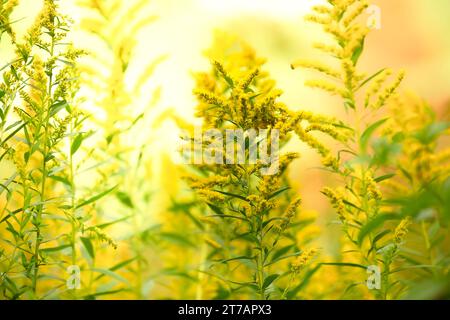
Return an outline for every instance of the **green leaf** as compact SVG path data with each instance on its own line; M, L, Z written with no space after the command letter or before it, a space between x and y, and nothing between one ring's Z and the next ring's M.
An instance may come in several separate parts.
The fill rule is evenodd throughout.
M132 217L131 215L121 218L105 223L94 226L100 229L103 229L115 224L125 221Z
M356 90L358 90L364 86L366 84L379 75L387 69L385 68L382 69L375 73L371 76L366 79L358 86Z
M125 288L121 288L121 289L105 291L103 291L91 294L84 296L84 299L87 300L95 300L95 297L106 295L110 295L115 294L121 292L125 290Z
M287 218L283 217L273 217L267 220L262 223L262 227L263 229L272 222L275 221L279 220L282 221L287 221Z
M226 288L219 283L218 286L217 290L216 288L216 293L214 297L211 299L216 300L226 300L230 298L231 292Z
M275 197L285 191L291 189L291 187L286 187L284 188L283 188L279 190L276 191L269 196L268 199L271 199Z
M168 232L164 232L159 235L162 239L185 247L197 247L191 241L179 234L175 233Z
M82 242L88 253L93 260L95 257L95 253L93 245L90 238L82 237L80 237L80 239Z
M113 187L112 188L105 191L93 197L88 199L88 200L82 202L76 206L76 209L80 208L96 201L100 199L108 194L115 189L116 189L117 185Z
M290 300L294 299L297 294L307 285L314 274L320 269L321 265L319 264L312 269L308 270L302 278L302 280L298 285L288 292L287 297L287 299L291 299Z
M232 79L228 76L223 74L223 77L229 86L233 88L234 87L234 83Z
M331 262L327 263L321 263L321 265L335 266L342 267L349 267L365 269L366 271L367 267L365 266L360 264L352 263L344 263L334 262Z
M376 229L384 224L384 222L391 220L398 220L402 218L401 216L393 214L380 214L371 220L362 227L358 236L358 243L361 244L366 236Z
M114 271L118 270L124 267L134 261L137 260L137 257L136 257L129 259L119 263L110 268L109 269L109 270Z
M247 202L249 201L244 197L240 195L231 193L218 190L212 190L215 192L221 193L221 194L229 196L233 198L237 198Z
M72 246L70 244L66 244L64 245L59 246L55 247L47 248L42 249L42 251L47 253L51 252L55 252L63 250Z
M92 268L91 271L100 273L106 276L108 276L121 282L129 286L130 284L128 280L112 271L108 269L96 268Z
M246 256L242 255L244 256L240 256L227 259L215 261L212 261L219 264L229 263L227 262L242 260L252 260L255 258L251 256Z
M134 206L130 196L127 193L120 191L119 190L116 194L116 196L121 203L130 208L134 208Z
M54 180L62 183L68 186L71 186L70 180L69 182L68 179L65 178L60 176L50 175L49 177Z
M362 209L351 202L345 199L343 200L344 204L348 205L360 211L363 211L363 209Z
M388 174L378 177L374 179L375 182L379 182L390 179L391 178L395 176L397 174L393 173L392 174Z
M344 104L345 108L355 109L356 108L355 105L354 101L353 101L349 99L345 99Z
M245 221L250 221L247 219L242 217L230 215L220 214L218 215L210 215L205 217L211 217L228 218L237 219Z
M60 111L67 106L69 105L67 103L64 99L63 101L59 101L53 104L50 108L49 113L49 117L53 117L55 115Z
M392 231L390 230L385 230L379 233L374 237L372 241L373 245L374 245L386 235L390 233Z
M356 65L359 60L360 57L364 49L365 37L361 40L360 46L353 52L352 59L353 65Z
M284 255L285 255L292 249L293 245L291 244L292 245L288 245L274 252L274 253L271 258L271 261L277 260L279 258Z
M450 122L436 122L427 126L415 134L414 137L418 140L423 144L429 144L433 142L445 131L450 127Z
M3 148L7 141L16 135L21 129L25 127L25 126L28 122L28 121L23 123L10 134L4 139L2 140L0 144L0 148Z
M114 271L119 270L124 267L136 260L137 260L137 257L135 257L121 262L117 264L110 268L109 269L110 271ZM103 273L101 274L94 279L96 280L100 279L106 275L107 274Z
M72 143L71 148L71 155L74 155L80 147L84 138L83 134L79 133L75 138Z
M274 274L270 275L266 278L265 279L263 285L263 289L265 289L271 285L279 276L279 274Z
M224 215L223 211L217 206L213 204L209 203L207 203L208 207L209 207L218 215Z
M268 263L264 264L264 267L271 265L285 259L298 256L304 251L297 251L299 252L295 252L295 253L283 256L280 257L276 259L271 259L273 260Z
M389 119L387 118L386 118L378 121L369 126L363 133L361 136L360 141L360 145L362 150L365 152L369 141L374 132Z

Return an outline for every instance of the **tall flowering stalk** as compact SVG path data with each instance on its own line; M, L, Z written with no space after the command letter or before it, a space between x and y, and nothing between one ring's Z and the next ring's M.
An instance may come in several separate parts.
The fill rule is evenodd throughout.
M305 85L322 90L342 98L342 106L351 119L345 126L345 132L349 139L340 145L335 165L329 168L344 181L341 186L332 188L328 187L323 190L323 194L328 198L337 213L347 240L344 246L344 263L332 263L345 267L356 267L364 269L368 266L382 264L382 290L374 291L376 297L387 298L391 285L389 281L390 267L397 255L401 237L382 224L387 220L402 219L402 215L398 214L393 207L386 205L386 198L382 192L382 183L392 177L392 172L386 173L385 168L400 150L397 143L388 144L382 139L374 138L376 131L386 123L387 118L379 118L380 111L395 94L404 77L404 73L400 72L389 82L393 72L388 69L382 69L369 77L358 70L358 63L363 52L365 40L370 31L361 17L369 3L364 0L328 0L327 4L313 7L313 13L305 19L322 26L325 32L332 40L328 43L317 43L314 47L330 57L330 63L301 60L292 63L293 68L301 67L314 70L324 75L324 79L308 80ZM403 221L398 225L403 229L407 227L407 223ZM390 240L381 244L389 235Z
M404 94L390 101L389 108L390 117L383 132L383 138L392 143L397 142L403 146L402 150L397 159L395 167L395 176L388 180L385 187L385 191L389 198L392 205L397 207L400 212L413 217L415 223L411 225L410 239L415 246L404 247L399 253L404 262L396 266L396 271L417 270L413 273L406 273L402 280L412 276L415 280L409 282L400 293L407 298L423 297L422 286L426 285L435 288L425 298L438 298L445 295L450 276L448 262L447 246L449 242L448 225L450 218L449 210L450 174L450 150L445 147L445 139L448 139L450 122L438 119L431 107L427 102L413 94Z
M110 203L106 203L102 210L106 212L113 212L114 219L129 229L120 251L123 260L119 268L115 268L114 272L121 273L133 283L132 294L137 299L148 298L153 279L149 275L152 269L146 256L152 237L148 237L149 232L154 233L155 224L147 214L150 210L150 195L154 190L150 182L151 166L153 159L150 150L152 143L152 134L151 129L158 126L154 122L156 115L153 110L159 98L162 88L147 90L155 69L166 57L160 56L143 65L132 86L129 79L136 63L141 64L135 57L138 43L137 35L156 20L156 16L148 14L148 1L138 0L125 2L117 0L80 0L76 2L83 8L83 18L80 25L82 30L94 35L101 49L90 50L88 58L81 68L84 72L82 82L89 92L94 94L91 102L95 109L104 113L105 117L93 117L92 119L103 135L93 156L101 160L102 165L97 167L98 182L99 186L107 181L114 181L118 186L114 193L116 197L115 205L109 207ZM97 72L99 67L105 69L104 73ZM97 92L103 92L102 96L97 96ZM137 136L145 138L137 141Z
M96 240L113 243L109 237L89 223L90 217L86 209L109 192L102 192L93 196L81 196L75 189L75 168L78 164L73 157L88 136L83 130L83 123L86 118L77 107L78 80L77 60L84 52L74 49L67 41L67 34L70 26L69 19L61 14L55 1L46 0L35 22L22 39L11 38L15 51L16 59L5 67L1 87L5 94L2 98L2 110L6 111L12 103L15 114L3 112L2 125L8 134L1 144L3 151L1 160L12 165L14 169L10 178L5 180L6 204L2 208L0 224L7 257L1 264L1 291L4 298L47 298L56 295L75 297L67 270L69 266L82 267L78 252L83 250L93 256ZM74 288L82 280L77 277Z
M328 150L310 134L316 130L332 135L336 133L334 120L313 115L307 112L292 112L278 100L282 92L275 88L275 83L262 68L264 60L256 57L255 52L246 44L236 40L221 52L210 49L210 55L214 58L211 72L196 73L197 85L194 92L198 99L197 114L203 121L203 147L214 146L211 155L214 161L210 163L211 157L204 158L205 163L195 166L198 174L189 177L188 182L207 206L206 215L202 219L211 227L203 230L210 252L207 256L207 268L200 271L222 281L230 291L244 296L262 299L295 297L302 283L302 278L299 274L316 254L316 249L309 249L296 238L301 228L296 215L302 201L291 189L287 176L288 165L299 156L295 153L283 153L274 148L269 156L252 164L252 147L265 139L270 140L270 132L279 132L279 145L283 145L289 140L292 133L297 133L301 140L316 147L326 157L325 164L332 166L334 162ZM244 133L242 144L237 144L242 152L240 163L235 151L225 150L209 133L214 132L220 136L226 137L230 130L240 130ZM253 130L265 129L267 135L254 140L244 134ZM277 159L278 170L270 171L267 159ZM270 141L266 146L272 146L276 142ZM199 141L194 138L192 142L198 145ZM287 263L291 260L291 268ZM237 143L233 137L232 143Z

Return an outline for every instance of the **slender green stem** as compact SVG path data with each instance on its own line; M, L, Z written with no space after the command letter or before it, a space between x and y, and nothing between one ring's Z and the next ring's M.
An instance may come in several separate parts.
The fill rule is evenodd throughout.
M50 115L50 110L52 103L53 72L52 67L49 73L48 77L47 106L41 114L41 118L39 130L44 126L43 146L42 155L42 176L40 190L40 200L41 204L39 205L36 217L36 238L34 250L34 267L32 283L32 291L36 296L37 290L37 281L39 274L39 258L40 248L42 241L41 237L42 237L40 226L44 209L45 195L47 172L47 158L49 150L48 149L48 135ZM50 53L50 57L54 56L55 39L54 35L51 36ZM43 120L42 122L42 114L46 114ZM40 138L39 135L35 138Z
M265 300L264 278L264 261L263 242L263 238L262 221L263 217L256 216L257 225L257 229L258 249L259 252L257 256L257 267L258 283L260 299ZM260 214L262 213L258 213L256 214Z

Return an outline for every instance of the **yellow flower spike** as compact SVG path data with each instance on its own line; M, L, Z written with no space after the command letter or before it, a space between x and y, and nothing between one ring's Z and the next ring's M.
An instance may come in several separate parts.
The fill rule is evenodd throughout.
M347 36L345 32L338 23L334 21L330 21L325 27L324 25L324 31L329 34L333 36L337 39L339 40L343 40L347 39Z
M305 129L305 132L315 131L319 131L327 134L337 140L342 142L346 142L348 140L348 136L344 135L336 129L336 127L332 125L326 124L314 123L310 125Z
M292 264L291 266L291 270L293 273L297 273L301 271L311 260L316 254L317 254L318 250L313 248L314 249L308 249L302 252Z
M287 228L288 228L291 223L297 212L297 211L301 205L302 201L301 197L297 197L295 200L290 203L285 212L283 215L284 220L279 224L275 230L278 234L283 234Z
M343 53L343 51L342 47L320 43L314 43L313 46L316 49L329 54L337 58L338 58L342 57Z
M374 106L375 109L378 109L384 106L386 102L396 91L398 87L399 87L405 76L405 72L404 71L400 71L395 80L391 85L386 88L385 89L379 96L377 101Z
M226 106L226 102L220 97L210 92L205 91L201 90L195 90L194 93L196 95L204 102L215 105L219 106L224 107Z
M243 90L247 89L247 88L260 73L260 70L258 69L254 69L254 70L250 72L248 76L241 81L239 85L239 88Z
M338 95L342 97L345 97L347 93L343 89L332 83L322 80L309 80L305 81L305 86L310 86L308 87L320 89L328 92L332 94L333 95Z
M346 13L343 19L342 20L343 26L348 27L356 18L362 14L364 10L368 7L368 5L367 1L358 1L355 6L348 11Z
M228 81L234 82L234 80L228 72L226 72L224 67L221 63L217 61L213 61L213 65L221 75L225 79Z
M312 148L318 151L324 157L329 155L331 151L327 148L315 138L310 135L299 125L298 125L295 130L296 133L300 140L301 140L307 144Z
M185 179L189 181L190 183L191 188L196 189L206 189L218 186L219 187L223 186L229 182L229 178L228 177L216 176L211 176L213 177L203 178L205 179L200 179L193 177L186 177Z
M206 189L198 189L197 192L198 195L204 198L205 198L206 201L213 202L221 202L225 200L225 196L223 194Z
M394 232L394 241L397 245L402 243L406 235L407 235L409 226L412 224L412 220L411 217L406 217L408 218L403 219L396 228Z
M273 192L279 188L279 178L275 175L269 175L267 176L263 176L260 183L258 188L262 195L266 197L273 193Z
M380 190L377 184L373 179L371 176L366 176L365 181L366 186L368 195L372 198L376 200L380 200L382 199L382 195ZM362 191L365 192L365 190Z
M115 249L117 249L118 246L116 242L102 230L100 228L96 227L92 227L87 230L91 233L91 234L99 240L105 242L109 245Z
M313 69L317 71L325 74L332 77L336 78L340 78L340 72L334 70L330 67L319 62L313 61L299 60L292 63L291 66L292 69L295 69L299 67Z
M322 25L326 25L330 23L331 21L331 19L329 17L316 15L306 15L304 20L315 23Z
M336 171L339 169L339 162L337 158L331 155L331 153L325 154L322 160L322 164L326 167L330 168Z
M347 42L347 44L344 49L343 53L343 57L345 57L351 59L356 51L360 48L364 39L370 31L371 30L367 27L363 27L356 25L348 30L343 37Z
M338 191L327 187L322 190L323 195L324 194L330 200L331 204L336 211L339 217L339 218L342 222L346 222L347 220L347 216L344 202L344 198L342 194Z
M381 90L381 88L386 80L392 73L391 69L386 69L377 76L372 83L369 88L366 92L365 103L365 107L369 107L371 97L376 94Z
M332 14L332 9L329 7L322 5L317 5L313 7L312 10L319 14L324 14L328 15Z
M204 241L211 246L216 249L221 249L223 246L217 242L209 238L205 238Z
M346 58L344 59L343 59L341 64L342 64L343 75L342 79L347 89L353 91L353 90L355 86L355 68L353 63L351 59Z

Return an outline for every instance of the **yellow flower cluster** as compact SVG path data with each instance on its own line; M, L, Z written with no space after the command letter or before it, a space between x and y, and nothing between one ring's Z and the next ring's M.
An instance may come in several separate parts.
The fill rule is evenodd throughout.
M206 200L206 201L215 203L216 202L221 202L225 200L225 196L220 193L206 189L198 189L197 192L197 194Z
M313 257L317 254L318 250L316 249L307 249L298 256L295 262L293 262L291 266L291 270L293 273L297 273L301 271L301 269L309 263Z
M295 216L302 202L301 198L299 197L294 200L294 201L290 203L283 216L283 221L278 227L277 233L282 234L287 228Z
M196 189L206 189L218 186L220 187L223 186L229 182L229 177L218 176L214 176L202 179L197 179L199 178L192 176L190 176L185 178L189 183L191 188Z
M11 0L7 1L4 1L0 2L0 41L1 39L2 33L5 32L9 34L10 36L12 41L15 42L15 32L12 30L11 25L10 16L15 7L18 5L18 0Z
M445 138L448 134L444 131L439 134L432 141L421 141L417 138L417 134L432 127L434 121L435 121L433 113L429 104L411 93L394 98L389 105L390 113L391 117L388 122L388 130L383 135L392 139L396 136L402 136L404 145L409 147L402 149L402 154L399 161L403 169L407 171L409 175L413 180L414 189L404 187L404 181L391 181L391 187L403 189L407 193L413 192L422 185L426 185L432 181L445 181L450 175L450 149L440 148L440 141ZM398 176L402 176L401 171Z
M331 78L332 81L320 79L308 80L304 84L310 87L321 89L333 95L338 95L346 100L346 105L354 109L355 107L355 94L366 82L364 74L359 74L355 67L358 61L364 46L365 39L370 29L358 21L360 17L368 6L368 2L364 0L330 0L327 5L321 5L313 7L314 14L306 16L306 20L315 23L322 25L325 32L331 35L334 39L335 44L328 44L318 43L313 46L337 59L336 63L332 66L318 62L314 62L303 60L296 61L291 66L295 68L299 67L313 69ZM365 105L369 106L371 96L378 94L377 100L372 105L373 108L379 108L383 106L390 97L394 94L404 77L404 73L400 72L395 80L382 91L380 92L384 83L391 74L391 70L384 70L374 77L372 85L367 91Z
M410 217L406 217L408 218L403 219L396 228L394 234L394 241L397 245L403 242L404 239L408 232L408 227L411 225L412 221Z
M332 168L337 171L339 166L338 161L332 154L330 149L320 142L314 137L310 135L299 125L295 127L295 131L300 140L301 140L307 144L312 148L318 151L323 158L322 162L324 166Z
M365 178L365 183L367 191L368 194L370 198L377 200L381 200L382 199L382 195L378 185L369 174Z
M346 212L343 195L338 191L337 190L333 190L327 187L322 190L322 192L330 201L333 207L336 211L339 217L339 218L342 222L346 222L347 220L346 216Z
M106 233L101 229L97 227L90 227L88 230L91 234L93 236L99 240L106 243L115 249L117 249L117 243Z
M197 116L202 117L204 130L212 128L217 129L224 133L227 129L258 130L279 130L279 146L285 145L293 132L304 142L322 154L329 157L331 166L337 166L337 160L331 156L331 152L311 134L319 131L330 136L344 140L345 133L340 131L338 123L335 119L315 115L309 112L293 112L282 103L277 101L283 91L275 88L275 82L261 69L264 60L256 57L252 48L238 41L226 37L220 39L207 54L212 63L212 70L195 74L196 86L194 93L198 99ZM237 252L220 252L224 259L255 251L255 240L263 250L255 253L257 262L254 271L265 268L262 263L268 254L280 246L289 243L297 243L297 228L293 223L295 216L301 205L301 200L290 188L286 173L287 168L300 154L292 152L282 153L278 151L270 156L278 160L278 171L270 175L262 175L260 170L268 165L262 159L257 160L256 164L222 165L204 164L196 166L203 172L203 176L187 179L190 185L207 203L205 215L209 215L212 209L218 219L222 213L225 218L216 223L203 218L199 220L208 224L209 239L226 243L229 238L243 238L238 234L250 234L233 248ZM257 285L262 286L265 272L257 272ZM215 243L205 240L207 244L215 248ZM244 152L247 159L249 152L246 146ZM281 214L274 208L280 208Z

